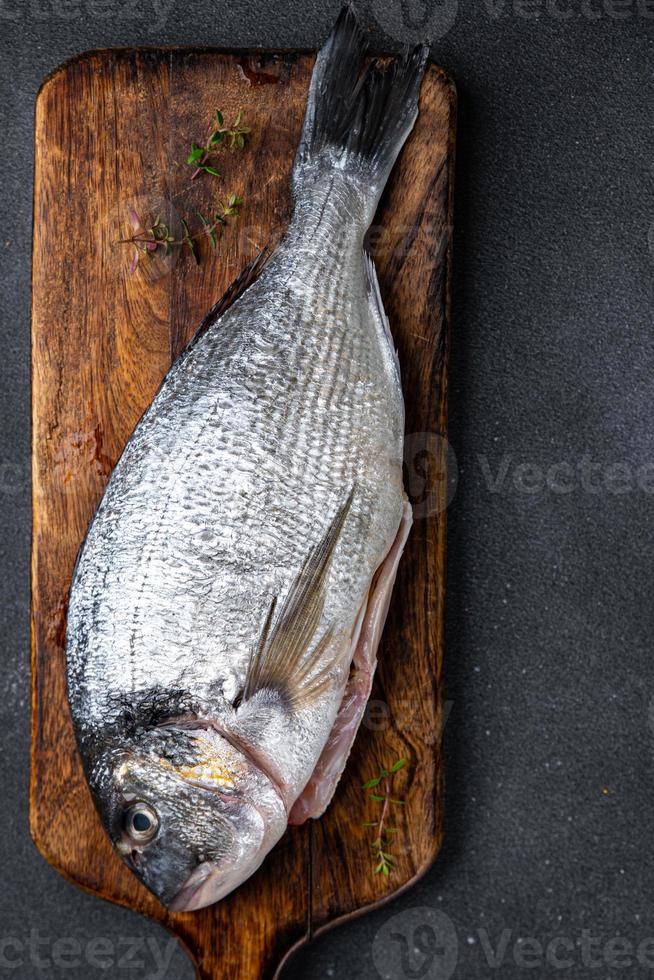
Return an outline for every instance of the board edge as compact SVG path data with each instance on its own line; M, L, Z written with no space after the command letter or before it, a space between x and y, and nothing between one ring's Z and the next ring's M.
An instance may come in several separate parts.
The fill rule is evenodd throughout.
M275 57L302 56L317 56L318 48L269 48L254 46L235 47L202 45L155 45L124 46L89 48L71 55L53 68L41 79L35 95L35 104L39 102L52 84L78 65L95 59L133 56L143 53L151 55L158 53L166 55L180 54L216 54L236 57L257 56ZM438 74L445 85L456 90L453 76L448 69L432 60L430 55L427 67ZM398 52L382 50L369 53L371 57L389 58L397 57Z

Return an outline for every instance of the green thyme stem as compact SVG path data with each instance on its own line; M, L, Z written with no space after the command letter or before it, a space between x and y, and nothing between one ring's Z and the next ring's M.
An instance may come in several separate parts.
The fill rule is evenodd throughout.
M198 232L182 239L168 239L168 244L172 246L179 246L185 244L189 238L194 241L203 237L207 237L220 226L225 225L226 221L222 218L213 223L211 226L204 227ZM129 238L118 240L117 244L133 244L140 243L158 246L164 243L153 238L136 235Z
M380 842L382 841L385 822L386 817L388 812L390 788L389 785L388 777L385 777L383 781L383 786L385 794L385 797L379 822L378 829L378 838Z
M390 805L404 806L404 801L394 798L391 794L393 776L406 765L407 759L398 759L390 768L382 768L377 776L364 783L362 789L370 791L368 797L373 802L382 804L381 812L378 820L367 821L362 825L367 828L375 827L376 836L370 846L375 865L375 873L389 876L395 864L395 859L389 851L390 843L390 835L397 832L395 828L386 827Z

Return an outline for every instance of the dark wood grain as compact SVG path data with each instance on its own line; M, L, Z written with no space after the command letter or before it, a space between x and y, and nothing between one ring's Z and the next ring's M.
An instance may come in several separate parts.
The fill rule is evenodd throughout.
M209 308L258 249L282 235L289 216L289 175L302 121L313 56L302 53L229 53L189 50L125 51L89 53L61 67L42 87L37 100L33 273L33 549L32 608L33 728L31 786L31 831L42 854L65 876L83 888L156 919L177 935L193 957L200 979L274 977L289 950L336 921L387 899L426 871L438 852L442 836L441 695L445 544L444 483L448 297L455 95L443 71L431 65L421 93L421 114L384 196L371 237L383 294L400 357L407 408L407 475L417 517L400 570L381 650L372 703L332 805L321 820L289 831L258 873L223 903L197 913L169 915L113 854L90 799L76 751L66 698L64 649L66 601L75 556L114 463L168 367ZM144 263L130 276L131 251L116 241L129 232L129 208L151 217L162 212L173 224L231 192L241 193L247 201L237 228L226 233L216 256L206 253L196 268L189 254ZM410 763L396 778L396 791L405 799L395 846L397 870L388 878L373 873L364 821L376 815L360 784L399 755ZM208 176L189 185L190 170L184 162L189 144L207 137L217 106L229 121L239 108L253 131L246 153L222 154L220 182Z

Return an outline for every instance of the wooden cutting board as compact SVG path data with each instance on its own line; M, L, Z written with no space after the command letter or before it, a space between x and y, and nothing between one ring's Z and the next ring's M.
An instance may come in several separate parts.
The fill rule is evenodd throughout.
M407 410L407 483L417 518L403 559L382 644L372 704L332 804L323 819L290 829L256 875L222 903L200 912L170 915L114 855L95 812L78 760L66 698L64 646L67 595L75 556L114 463L169 366L216 299L264 244L281 236L289 218L289 175L299 135L314 56L306 53L221 52L202 50L118 50L87 53L61 67L43 85L37 98L33 266L32 372L33 388L33 554L32 607L33 732L31 782L31 833L42 854L67 878L87 890L156 919L177 936L194 959L200 979L275 977L287 952L335 922L385 901L423 874L437 854L442 837L441 686L444 587L446 378L455 97L453 86L440 68L430 66L423 86L420 117L385 192L372 240L382 291L401 362ZM187 250L175 248L171 259L143 258L131 273L133 248L117 242L130 234L130 210L152 221L158 213L178 227L180 218L208 212L232 192L244 197L242 215L223 235L216 253L202 246L199 266ZM405 802L395 815L395 871L377 875L370 851L371 830L361 825L378 817L379 808L361 785L402 756L409 762L393 779L393 793ZM186 158L191 141L205 142L218 108L230 124L238 111L252 131L244 151L223 151L215 161L223 177L206 174L191 182Z

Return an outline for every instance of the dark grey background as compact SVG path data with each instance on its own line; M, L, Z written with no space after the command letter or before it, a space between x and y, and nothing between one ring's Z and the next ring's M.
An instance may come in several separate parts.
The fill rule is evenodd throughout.
M460 99L457 175L455 298L450 390L451 440L460 468L459 488L449 511L447 639L447 838L441 857L422 883L389 907L333 932L299 954L284 975L288 978L375 978L379 962L389 977L446 977L458 954L458 978L654 976L652 792L652 495L654 339L652 335L653 187L653 0L445 0L437 5L361 0L360 11L379 49L423 33L433 38L433 57L453 73ZM2 159L2 318L0 471L3 653L0 738L2 765L0 974L23 979L158 976L150 945L138 952L142 967L119 966L126 936L150 942L165 956L168 938L154 925L75 890L46 865L31 843L27 828L28 742L29 364L33 104L40 79L69 55L97 46L173 43L227 46L316 46L328 34L339 2L126 0L0 0ZM566 967L542 960L530 937L545 946L557 934L573 945ZM444 951L431 958L412 954L412 940L428 944L431 924ZM193 974L182 953L175 951L166 977L185 980ZM79 940L82 954L54 946L60 936ZM410 957L401 965L401 941L389 933L405 933ZM499 966L492 956L501 940L506 950ZM106 949L87 944L105 938Z

